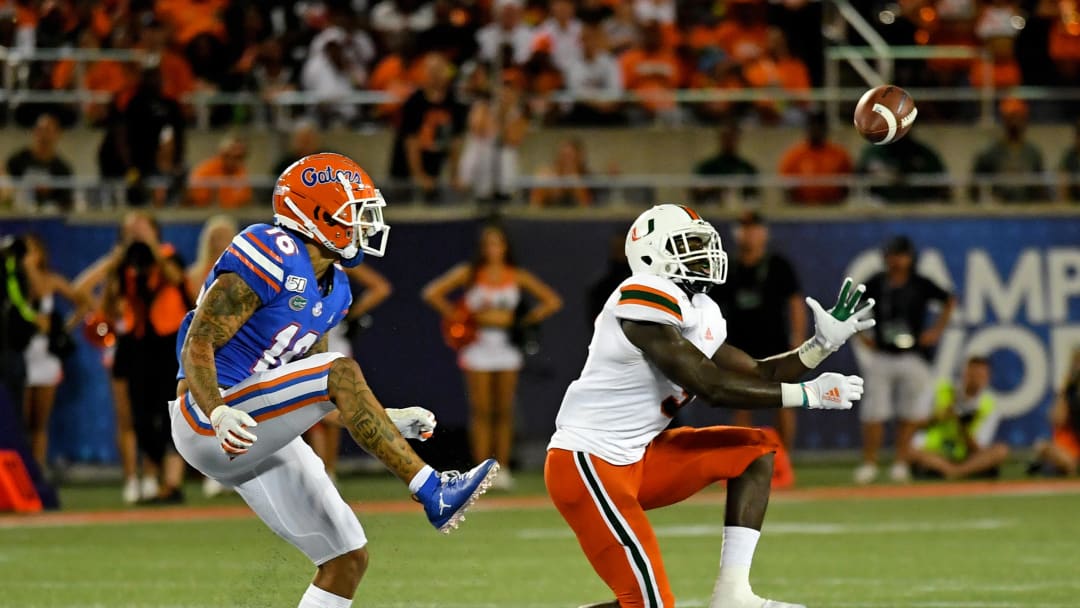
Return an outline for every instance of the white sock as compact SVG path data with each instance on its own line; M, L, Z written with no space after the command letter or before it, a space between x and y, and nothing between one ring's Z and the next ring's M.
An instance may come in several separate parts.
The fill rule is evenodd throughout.
M425 465L410 481L408 486L411 493L416 494L430 477L436 473L430 465Z
M352 600L338 596L311 584L307 589L301 599L298 608L350 608L352 605Z
M720 606L719 600L744 599L751 599L755 598L749 582L749 573L757 543L760 537L760 531L738 526L725 526L723 530L723 542L719 573L714 588L712 606Z

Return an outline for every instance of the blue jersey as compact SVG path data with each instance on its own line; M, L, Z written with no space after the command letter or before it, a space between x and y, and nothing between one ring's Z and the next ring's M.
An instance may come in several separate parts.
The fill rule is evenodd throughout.
M335 264L331 271L333 275L327 295L323 296L307 250L301 238L287 230L264 224L255 224L237 235L213 267L202 288L203 294L219 276L226 273L236 273L260 297L262 304L232 338L215 352L219 385L226 387L236 385L255 373L270 370L304 355L328 331L345 317L352 300L348 278L342 268ZM179 331L177 347L178 358L194 313L187 314ZM182 359L178 379L185 375Z

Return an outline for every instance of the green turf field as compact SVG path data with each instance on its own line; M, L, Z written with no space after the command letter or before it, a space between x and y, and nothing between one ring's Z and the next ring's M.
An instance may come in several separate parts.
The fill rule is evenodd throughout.
M1080 605L1080 492L1075 485L1038 494L891 499L778 498L771 507L751 580L760 594L817 607L1070 607ZM90 525L28 525L0 519L0 607L153 607L294 607L313 570L304 557L251 518L210 521L131 523L106 515L108 522ZM582 603L611 599L553 509L529 497L541 489L536 476L522 479L523 508L502 500L498 509L472 513L460 531L446 538L433 532L418 511L369 514L359 511L371 542L372 563L354 605L360 607L464 607L573 608ZM706 606L720 553L721 505L714 500L654 511L653 516L679 606ZM68 509L116 509L118 489L74 488L63 492ZM349 499L401 497L395 481L358 477L342 484ZM842 475L833 471L803 476L822 483ZM235 496L213 504L237 505Z

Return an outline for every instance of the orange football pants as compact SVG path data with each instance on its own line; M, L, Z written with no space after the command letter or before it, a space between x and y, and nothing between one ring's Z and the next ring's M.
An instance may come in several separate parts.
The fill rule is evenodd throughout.
M650 443L641 461L628 465L616 466L588 453L549 449L545 465L545 480L548 492L556 507L575 533L586 556L596 571L612 590L622 608L658 608L675 607L675 601L664 569L657 539L644 511L680 502L715 482L739 476L754 460L777 449L778 444L762 430L749 428L716 426L702 429L680 428L663 432Z

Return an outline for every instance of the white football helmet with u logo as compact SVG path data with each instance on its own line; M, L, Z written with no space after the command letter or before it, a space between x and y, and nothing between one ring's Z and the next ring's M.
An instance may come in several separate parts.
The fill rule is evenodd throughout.
M634 221L626 238L625 252L633 274L652 274L667 278L691 292L705 293L714 286L725 282L727 271L727 256L722 247L720 235L711 224L704 220L692 208L675 204L659 204L644 212Z

